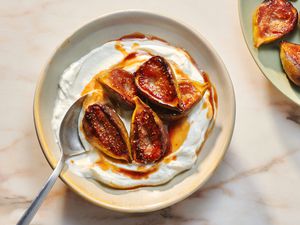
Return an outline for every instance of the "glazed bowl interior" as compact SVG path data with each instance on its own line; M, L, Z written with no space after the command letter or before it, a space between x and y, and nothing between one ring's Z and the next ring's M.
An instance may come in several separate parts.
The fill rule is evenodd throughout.
M44 154L51 166L55 166L59 156L59 150L55 140L54 133L51 126L51 122L55 101L57 97L59 81L63 72L71 63L76 61L93 49L109 41L130 33L139 32L156 36L166 40L173 45L181 47L187 50L195 60L199 68L207 72L216 88L218 95L218 111L215 126L200 153L197 162L192 169L182 173L166 184L154 187L145 187L129 190L118 190L110 188L94 181L79 177L66 170L61 176L64 182L74 191L89 201L97 205L114 210L126 212L143 212L157 210L171 205L185 198L201 187L211 175L223 157L230 142L234 126L235 112L235 102L232 84L228 74L220 58L204 38L186 26L172 19L146 12L136 11L125 11L104 16L82 27L68 38L55 52L42 73L40 81L37 86L34 104L34 115L37 134Z

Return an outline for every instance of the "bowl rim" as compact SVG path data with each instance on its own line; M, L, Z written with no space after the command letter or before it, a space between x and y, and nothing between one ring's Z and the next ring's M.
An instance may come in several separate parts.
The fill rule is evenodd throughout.
M207 46L219 63L221 69L226 76L225 76L229 86L229 94L232 100L232 116L226 118L230 120L230 125L228 132L229 135L223 147L223 150L216 161L215 161L211 171L209 171L205 178L195 187L188 192L172 200L160 202L135 209L119 206L98 200L91 197L89 195L77 188L75 184L67 181L64 177L60 175L60 178L70 189L81 197L93 204L108 209L120 212L131 213L138 213L156 211L165 208L181 201L189 196L199 189L200 187L204 185L218 167L228 149L230 143L232 138L235 124L236 112L236 102L233 84L230 76L226 68L224 63L219 55L209 42L194 28L184 23L176 18L145 10L130 9L126 10L120 10L105 14L90 21L85 23L65 38L63 42L57 46L47 60L40 73L36 86L33 103L33 112L34 126L39 144L44 155L51 168L54 169L56 165L56 159L51 158L48 152L50 151L43 134L42 123L40 117L39 106L41 91L41 87L46 77L46 72L53 58L59 49L65 45L71 37L81 32L83 28L99 21L105 18L128 13L142 14L156 17L173 22L188 29L192 33L201 39L203 43Z
M272 85L274 87L283 95L291 101L300 106L300 100L299 102L294 99L293 97L288 94L282 89L276 85L276 83L271 80L263 69L259 64L259 60L255 57L251 49L251 43L248 42L246 36L246 30L245 26L243 22L242 15L242 6L241 4L242 0L237 0L238 2L238 11L240 28L242 32L244 41L251 56L257 66L263 75Z

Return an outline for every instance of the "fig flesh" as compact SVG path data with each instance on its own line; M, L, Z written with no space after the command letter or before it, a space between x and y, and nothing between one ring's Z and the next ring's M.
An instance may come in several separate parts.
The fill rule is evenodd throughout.
M109 70L106 74L102 75L99 79L99 82L103 85L105 89L113 98L127 107L133 109L134 107L134 103L133 99L137 94L136 86L135 86L134 82L134 78L133 74L123 69L116 68L118 69Z
M208 83L202 84L198 82L185 79L186 80L181 80L178 82L179 88L181 95L181 106L184 112L186 112L190 110L194 105L200 101L205 91L208 87Z
M82 127L86 137L87 141L93 146L105 154L113 158L127 161L131 161L130 152L130 147L128 135L125 127L122 121L117 114L109 105L105 104L101 104L97 103L88 106L85 112L82 122Z
M182 110L182 112L172 111L174 110L163 109L159 107L154 107L154 109L163 120L172 121L177 120L181 118L187 114L202 98L209 85L206 83L202 84L196 81L194 81L187 79L181 79L183 80L178 80L178 84L181 96L180 102Z
M134 98L136 107L133 113L132 118L130 136L130 140L133 158L136 162L144 164L157 162L159 160L168 152L170 144L169 143L169 138L167 129L164 126L162 122L157 115L149 106L142 102L140 98L136 97Z
M280 45L280 57L283 68L289 78L292 82L298 86L300 86L300 45L292 43L286 42L282 42Z
M149 60L142 64L139 68L135 73L135 83L139 92L142 96L146 98L153 103L168 108L178 111L182 110L181 109L179 103L180 96L178 87L176 79L171 67L167 61L163 57L157 56L152 56Z
M296 26L298 18L298 14L297 9L293 7L293 6L289 1L285 0L265 0L256 10L253 16L253 32L254 46L257 48L263 44L269 43L278 39L291 32Z

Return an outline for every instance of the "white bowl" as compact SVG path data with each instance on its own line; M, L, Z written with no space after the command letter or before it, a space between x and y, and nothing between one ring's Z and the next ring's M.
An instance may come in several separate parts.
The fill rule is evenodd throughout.
M106 15L82 27L64 41L55 52L42 73L41 78L37 86L34 103L34 116L37 134L44 154L52 168L56 165L59 155L59 149L56 143L51 125L51 121L55 100L57 96L60 77L63 72L72 62L76 61L93 49L109 41L134 32L139 32L156 36L166 40L173 45L181 47L187 50L195 60L199 67L208 73L218 93L218 108L215 126L200 153L197 162L193 168L176 176L173 180L166 184L154 187L146 187L130 190L116 190L87 179L76 176L68 170L61 175L61 179L74 191L92 203L113 210L125 212L144 212L158 210L169 206L189 196L203 185L212 174L224 156L232 136L235 118L235 98L232 84L224 64L210 44L200 35L191 28L165 16L146 12L129 10Z

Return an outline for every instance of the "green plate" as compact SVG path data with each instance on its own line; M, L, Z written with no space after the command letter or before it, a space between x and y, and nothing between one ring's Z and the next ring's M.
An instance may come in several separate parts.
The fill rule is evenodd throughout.
M269 44L261 46L258 51L254 46L252 35L252 17L255 10L263 1L261 0L239 0L239 10L240 22L244 36L246 42L249 50L258 66L269 81L279 90L290 99L296 103L296 104L300 105L300 88L290 82L287 77L282 68L279 56L279 41L284 40L300 44L300 30L298 26L292 33L276 42ZM300 1L292 2L292 3L299 11L300 7Z

